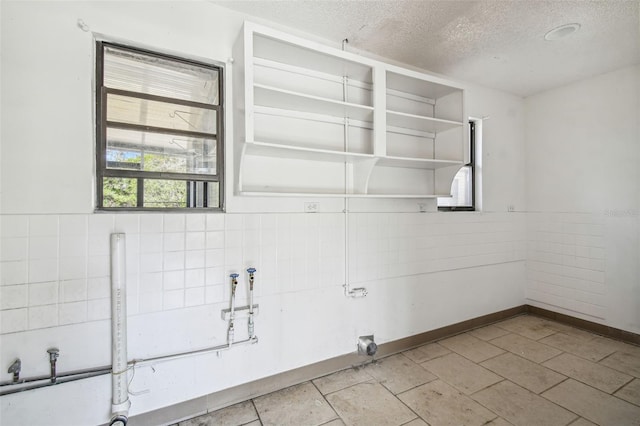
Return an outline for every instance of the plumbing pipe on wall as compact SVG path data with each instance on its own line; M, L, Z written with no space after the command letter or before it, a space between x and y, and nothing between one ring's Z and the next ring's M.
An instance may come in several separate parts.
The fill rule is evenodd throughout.
M128 380L127 373L128 369L127 348L127 321L126 298L126 277L125 234L121 233L111 234L111 279L112 339L112 414L111 425L126 426L129 409L131 404L128 395Z
M248 329L248 334L250 340L254 337L254 300L253 296L254 286L254 275L257 269L251 267L246 270L249 275L249 289L250 299L249 306Z
M350 285L350 279L349 260L350 256L349 233L349 209L350 200L348 196L349 188L349 180L352 175L348 172L352 166L349 162L345 160L344 167L344 190L345 194L344 203L344 240L345 258L344 262L345 272L344 294L348 297L355 298L365 297L368 293L365 287L356 288L352 289ZM343 129L344 145L344 152L349 153L349 119L345 116ZM343 101L349 103L348 92L348 78L345 74L342 79ZM342 50L346 52L346 46L349 40L345 38L342 42Z
M228 345L230 348L233 343L234 339L234 331L235 309L235 300L237 284L237 279L239 275L238 273L230 273L231 283L231 294L230 311L230 315L228 333Z

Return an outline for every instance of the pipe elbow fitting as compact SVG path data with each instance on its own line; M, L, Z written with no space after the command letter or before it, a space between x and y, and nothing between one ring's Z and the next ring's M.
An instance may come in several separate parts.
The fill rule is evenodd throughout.
M128 417L123 415L117 415L111 419L110 426L126 426L128 421Z

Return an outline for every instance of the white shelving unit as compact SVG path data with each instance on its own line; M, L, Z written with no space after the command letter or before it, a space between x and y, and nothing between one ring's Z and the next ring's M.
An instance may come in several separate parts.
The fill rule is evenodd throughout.
M385 198L432 198L449 195L452 179L468 157L465 136L464 92L462 88L443 80L309 41L246 21L234 52L235 134L236 194L255 196Z

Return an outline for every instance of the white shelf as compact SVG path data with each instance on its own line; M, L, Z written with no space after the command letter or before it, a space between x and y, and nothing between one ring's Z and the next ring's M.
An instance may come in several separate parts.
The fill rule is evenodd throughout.
M252 23L245 23L243 35L234 49L234 57L238 60L234 68L234 118L238 120L234 133L237 139L235 152L237 193L244 196L257 197L393 199L430 199L447 196L455 172L465 164L465 135L464 88L444 79L360 56ZM344 152L344 146L355 152Z
M252 23L247 24L253 36L253 56L311 70L316 70L323 73L338 76L343 76L362 81L371 80L372 67L367 59L349 52L342 51L303 39Z
M258 67L269 68L290 73L299 74L304 76L311 77L336 83L342 83L344 77L337 75L331 74L315 70L292 65L262 58L257 57L253 59L254 65ZM372 90L372 83L361 81L351 78L347 80L349 86L363 88L363 89Z
M387 125L390 126L405 128L414 129L431 133L438 133L455 128L464 126L462 122L458 122L428 117L393 111L387 111Z
M285 190L271 191L261 191L253 187L251 190L245 191L240 191L239 194L244 196L261 197L281 197L283 196L301 198L367 198L390 199L405 199L409 198L414 199L429 199L441 197L450 197L450 194L439 195L429 194L355 194L333 193L311 193L296 191L298 192L289 192Z
M409 198L414 199L429 199L441 197L444 195L422 194L383 194L369 193L365 195L354 194L349 197L356 198L376 198L399 199L405 199ZM443 196L450 197L450 193Z
M426 169L436 169L444 167L459 166L463 166L464 163L460 161L415 158L401 157L388 156L384 157L380 157L377 164L379 166L409 168Z
M354 195L332 192L307 192L301 191L301 188L265 188L264 190L261 188L252 186L239 192L240 195L248 196L271 197L281 197L283 196L301 198L339 198L350 197Z
M255 105L298 111L303 111L337 117L351 118L364 121L371 121L373 114L373 107L343 102L296 92L259 84L254 84L254 89Z
M388 93L397 96L399 95L393 92L402 92L435 101L440 98L444 97L456 92L461 92L462 89L446 84L442 84L434 81L426 76L418 73L406 70L401 70L401 72L388 71L386 84Z
M365 160L370 160L375 158L372 154L354 153L312 148L283 144L255 141L246 143L246 154L251 155L257 155L290 158L317 161L344 162L353 163Z

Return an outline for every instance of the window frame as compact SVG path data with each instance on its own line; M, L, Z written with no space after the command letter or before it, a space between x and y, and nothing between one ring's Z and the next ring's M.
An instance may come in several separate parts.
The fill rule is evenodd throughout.
M469 141L470 157L469 162L463 165L462 167L470 167L471 171L471 206L437 206L438 211L476 211L476 163L475 159L476 149L476 130L477 128L475 120L469 120Z
M225 171L224 164L225 152L224 148L225 132L225 97L224 84L225 72L224 65L220 63L210 63L158 52L133 46L102 40L96 40L95 99L95 137L96 161L95 165L96 187L95 211L124 212L136 211L141 212L225 212ZM112 47L146 55L216 70L218 74L218 101L217 105L119 89L109 88L104 85L104 55L106 47ZM107 169L107 128L142 131L183 136L215 138L216 144L216 174L177 173L136 170ZM216 111L216 134L211 134L184 130L160 128L145 125L113 122L107 121L107 99L109 94L129 96L134 98L196 107ZM178 207L143 207L144 179L170 180L181 181L187 185L187 205L189 201L190 188L199 182L205 183L214 182L218 184L218 207L198 207L194 206ZM137 207L104 207L103 192L104 179L111 177L136 179L137 195ZM203 189L204 200L207 201L208 188Z

